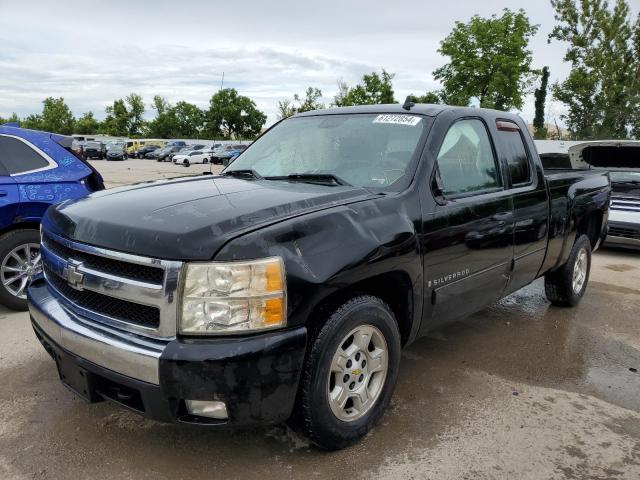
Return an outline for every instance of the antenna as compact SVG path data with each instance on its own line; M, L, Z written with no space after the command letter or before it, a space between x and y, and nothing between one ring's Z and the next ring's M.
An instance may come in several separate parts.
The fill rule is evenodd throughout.
M407 96L403 105L402 104L402 108L408 111L414 106L415 106L415 102L413 101L412 100L412 96L410 95L408 96Z

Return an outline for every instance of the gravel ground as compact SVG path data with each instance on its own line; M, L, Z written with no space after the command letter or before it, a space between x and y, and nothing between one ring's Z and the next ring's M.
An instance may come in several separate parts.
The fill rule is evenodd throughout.
M640 316L640 253L602 250L594 255L591 281L585 298L575 310L549 306L539 281L470 318L416 342L403 353L400 378L392 403L381 424L358 445L333 454L320 451L284 426L238 431L221 431L155 423L107 403L88 405L75 397L59 383L54 363L35 339L26 314L0 309L0 479L130 478L135 479L331 478L510 479L640 479ZM182 167L130 159L122 163L94 162L110 186L153 179L199 173L209 166Z

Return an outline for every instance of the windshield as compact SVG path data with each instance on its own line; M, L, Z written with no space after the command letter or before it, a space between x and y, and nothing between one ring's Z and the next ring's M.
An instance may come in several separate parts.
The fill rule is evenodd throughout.
M640 172L630 172L614 171L610 171L610 178L613 183L634 183L632 182L640 183Z
M100 148L100 143L96 142L87 142L85 145L86 148Z
M409 180L411 160L424 130L430 119L421 116L406 114L344 114L290 118L283 121L261 137L238 157L225 171L252 170L264 178L280 177L298 174L316 174L335 175L351 185L370 188L388 188L401 180Z

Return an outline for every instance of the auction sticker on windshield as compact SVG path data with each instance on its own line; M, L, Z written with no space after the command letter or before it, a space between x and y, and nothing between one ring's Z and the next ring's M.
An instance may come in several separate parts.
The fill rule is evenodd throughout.
M381 114L376 117L373 121L373 123L396 124L398 125L415 126L421 121L421 118L417 116L400 114Z

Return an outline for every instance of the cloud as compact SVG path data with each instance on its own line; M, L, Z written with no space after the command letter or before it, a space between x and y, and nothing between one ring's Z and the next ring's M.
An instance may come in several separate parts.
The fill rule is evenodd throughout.
M41 111L41 101L48 96L64 97L76 116L91 109L99 119L104 116L104 107L134 91L143 96L148 105L157 93L172 102L185 100L204 107L219 87L223 71L226 86L235 88L254 99L274 122L278 101L303 92L309 86L320 88L328 104L337 90L337 80L342 79L353 85L365 73L384 68L395 74L394 88L399 101L410 93L421 93L438 87L432 76L432 71L447 61L437 53L439 42L448 34L457 20L467 21L474 14L487 16L507 8L524 8L532 21L542 26L531 43L536 67L550 65L552 80L564 78L570 67L562 61L565 46L557 42L547 45L547 35L554 25L553 12L547 1L535 2L524 0L458 0L452 3L418 0L403 0L399 2L374 2L327 0L312 7L304 2L289 0L266 2L254 0L232 3L218 1L170 0L114 0L107 2L92 0L68 0L62 9L59 3L42 0L10 2L0 0L0 115L6 116L13 112L24 115ZM533 117L533 100L529 95L522 115L529 120Z
M205 108L213 93L220 87L223 71L225 75L225 87L233 87L254 99L259 107L274 117L277 102L305 89L307 85L313 85L328 93L335 90L339 75L356 78L366 72L375 70L377 66L361 62L352 62L311 52L279 49L269 47L208 49L204 48L190 48L179 45L161 45L151 48L134 48L126 52L127 62L120 61L125 52L112 51L110 55L97 49L92 54L44 53L30 51L28 47L14 45L0 54L0 115L15 111L22 115L39 111L41 100L49 96L63 96L76 115L91 110L103 117L104 108L116 98L122 98L132 91L141 94L149 104L155 94L162 95L171 101L186 100Z

